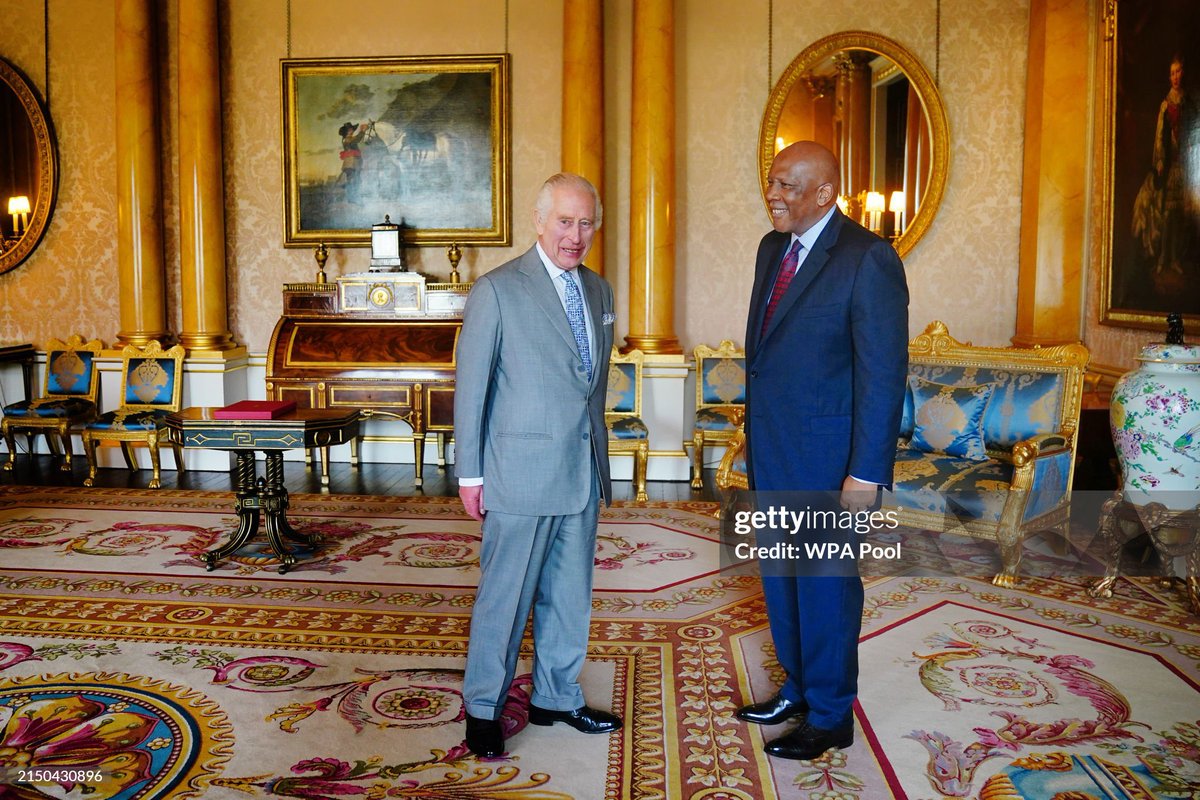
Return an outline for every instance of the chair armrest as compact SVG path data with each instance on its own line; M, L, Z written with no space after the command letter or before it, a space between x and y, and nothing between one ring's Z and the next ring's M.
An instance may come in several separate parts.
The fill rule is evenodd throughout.
M1012 449L1012 459L1014 466L1019 468L1028 464L1040 457L1070 449L1073 444L1074 434L1066 432L1039 434L1016 443Z
M735 434L728 444L716 474L716 484L721 490L738 489L748 489L748 477L745 471L745 436L743 427L740 423Z
M1055 506L1060 498L1069 497L1072 450L1074 434L1069 432L1040 434L1017 443L1013 448L1012 455L1014 470L1010 488L1016 492L1032 493L1030 505L1022 516L1026 517L1042 512L1048 505Z

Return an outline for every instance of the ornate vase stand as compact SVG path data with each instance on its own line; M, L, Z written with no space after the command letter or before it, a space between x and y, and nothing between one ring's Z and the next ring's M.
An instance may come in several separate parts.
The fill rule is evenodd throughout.
M1137 505L1124 499L1122 491L1118 490L1101 508L1099 535L1106 557L1107 568L1104 576L1088 588L1092 597L1111 597L1113 586L1120 574L1121 552L1126 543L1143 531L1148 534L1163 566L1165 582L1169 584L1174 578L1173 560L1183 555L1186 559L1185 589L1193 612L1200 615L1200 507L1181 511L1169 509L1159 503Z

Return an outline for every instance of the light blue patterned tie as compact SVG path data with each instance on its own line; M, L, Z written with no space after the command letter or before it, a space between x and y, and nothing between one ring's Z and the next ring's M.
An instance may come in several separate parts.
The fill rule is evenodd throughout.
M566 309L569 324L577 344L589 382L592 376L592 364L582 297L579 287L570 271L563 271L562 276L565 286Z

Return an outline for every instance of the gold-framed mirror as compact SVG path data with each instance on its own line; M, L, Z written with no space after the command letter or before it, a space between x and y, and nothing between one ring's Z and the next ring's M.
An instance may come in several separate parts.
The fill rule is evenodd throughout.
M840 205L847 214L891 239L902 258L916 243L930 226L942 198L947 178L949 154L949 130L945 110L936 85L921 62L903 46L887 37L864 31L847 31L824 37L803 50L787 67L771 92L760 130L760 182L765 200L767 174L776 151L796 140L811 139L828 146L839 158L842 173ZM865 209L868 191L881 193L885 211L873 218Z
M32 82L13 64L0 56L0 273L7 272L22 263L38 245L46 232L55 205L58 175L57 146L49 114Z

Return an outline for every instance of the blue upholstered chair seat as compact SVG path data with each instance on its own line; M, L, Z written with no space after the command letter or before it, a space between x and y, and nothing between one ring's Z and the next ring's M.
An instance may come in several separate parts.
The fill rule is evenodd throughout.
M704 431L734 431L741 420L742 410L731 407L710 407L697 410L695 420L695 428Z
M639 440L648 438L648 428L640 418L634 417L626 417L614 420L609 423L610 438L618 440Z
M169 411L161 410L151 410L147 411L119 409L112 411L106 412L88 426L92 431L150 431L155 430L163 426Z
M69 399L37 399L30 401L22 401L5 406L3 410L4 416L14 417L57 418L77 417L89 413L94 404L85 398L71 398Z

